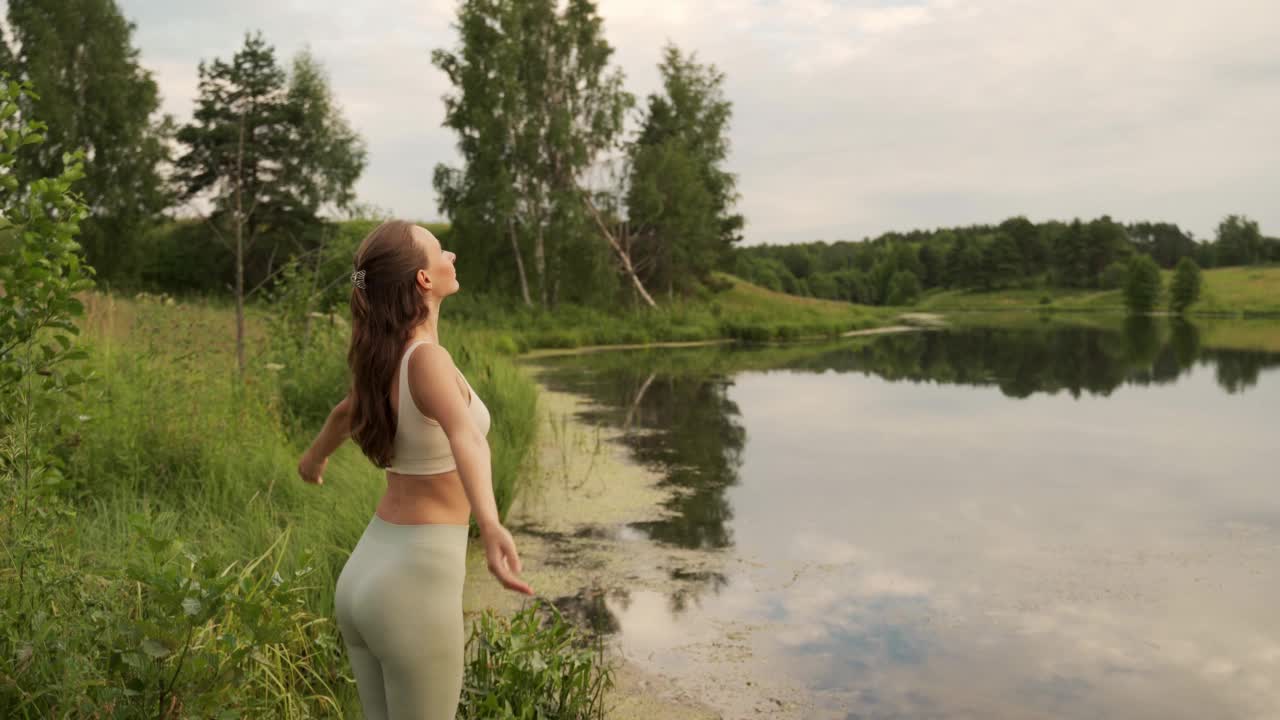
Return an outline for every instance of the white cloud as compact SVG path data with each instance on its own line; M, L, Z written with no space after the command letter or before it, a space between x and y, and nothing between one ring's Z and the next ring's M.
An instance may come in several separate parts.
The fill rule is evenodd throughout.
M641 98L658 88L657 60L668 39L726 72L726 95L734 104L729 169L738 173L748 243L864 237L887 230L999 220L1020 212L1037 219L1110 214L1120 220L1147 218L1174 221L1204 237L1227 212L1243 212L1260 221L1265 232L1280 233L1280 209L1271 200L1280 181L1280 143L1274 142L1274 118L1280 115L1280 52L1269 30L1280 25L1280 5L1244 0L1216 2L1171 1L923 0L914 3L817 0L706 0L600 0L600 10L629 89ZM143 62L156 70L169 111L189 116L199 58L230 57L248 27L261 27L284 59L307 43L329 69L347 114L370 142L370 165L358 188L362 198L418 219L437 215L429 178L436 162L456 163L455 138L440 126L447 81L428 59L431 48L454 46L453 2L267 3L170 4L149 0L122 0L124 13L137 23Z

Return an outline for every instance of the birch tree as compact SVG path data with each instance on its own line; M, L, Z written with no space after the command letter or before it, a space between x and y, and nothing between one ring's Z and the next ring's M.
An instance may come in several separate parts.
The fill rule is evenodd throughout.
M601 19L592 0L569 0L561 10L555 0L465 0L459 7L457 27L461 43L455 51L435 50L432 61L448 76L456 91L446 97L445 126L457 131L462 168L438 165L433 178L443 212L451 218L454 235L485 262L486 278L518 290L525 304L550 308L563 299L585 302L617 290L610 243L603 241L590 211L584 177L603 154L617 146L626 111L635 101L622 87L622 71L608 67L613 50L604 37Z

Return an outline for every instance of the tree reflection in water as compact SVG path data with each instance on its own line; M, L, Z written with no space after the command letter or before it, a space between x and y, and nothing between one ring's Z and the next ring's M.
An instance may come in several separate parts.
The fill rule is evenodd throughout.
M1135 316L1116 329L1065 326L1054 323L1030 327L977 327L778 346L728 347L602 352L540 360L542 381L555 390L587 395L595 406L578 417L585 421L624 429L621 439L636 461L662 473L662 485L674 491L664 507L672 513L668 518L632 524L654 542L689 549L717 551L733 546L733 511L725 491L738 483L746 436L738 406L728 397L736 372L769 371L860 373L894 381L995 387L1011 399L1027 398L1038 393L1108 396L1123 385L1148 386L1175 383L1199 364L1213 367L1218 385L1227 393L1241 393L1256 385L1263 370L1280 366L1280 353L1205 348L1198 327L1181 320L1166 322ZM678 588L669 595L668 607L673 616L683 613L690 601L705 592L717 593L729 582L722 572L668 569ZM591 625L616 630L616 620L606 619L603 590L566 602L591 617ZM608 595L626 606L626 591Z

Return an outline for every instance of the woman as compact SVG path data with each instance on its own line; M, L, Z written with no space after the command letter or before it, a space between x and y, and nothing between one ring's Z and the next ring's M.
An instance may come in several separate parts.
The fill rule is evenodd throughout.
M453 253L444 251L437 238L425 229L402 221L388 221L373 229L356 250L352 295L352 339L347 358L354 382L351 392L330 414L324 428L300 460L298 470L304 481L320 485L328 456L350 435L377 466L387 468L387 489L337 581L334 611L349 656L365 717L371 720L454 720L464 676L462 599L469 515L475 513L490 570L506 588L529 595L534 591L518 577L522 567L511 535L500 523L491 485L490 451L485 437L491 423L488 410L437 340L441 302L459 290Z

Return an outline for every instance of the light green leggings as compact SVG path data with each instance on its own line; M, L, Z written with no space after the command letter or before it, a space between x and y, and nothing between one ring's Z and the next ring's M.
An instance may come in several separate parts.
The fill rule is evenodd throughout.
M366 720L454 720L462 689L464 644L462 604L468 525L440 524L401 525L387 522L374 515L340 574L336 584L335 607L338 625L346 647Z

